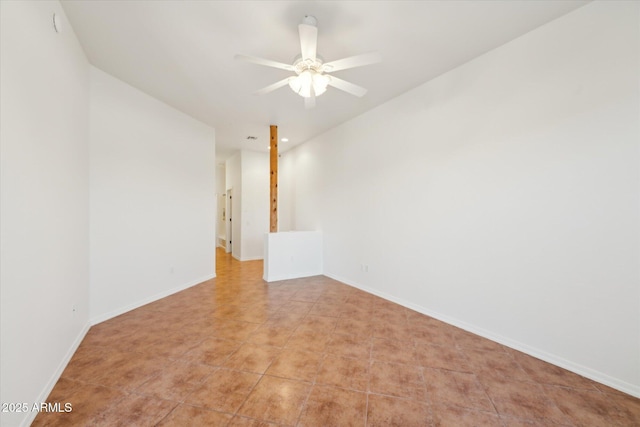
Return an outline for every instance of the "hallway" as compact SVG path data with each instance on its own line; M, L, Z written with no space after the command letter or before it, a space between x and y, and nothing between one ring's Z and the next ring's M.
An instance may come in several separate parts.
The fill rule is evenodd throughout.
M34 426L198 426L294 426L531 426L535 425L600 426L640 426L640 400L629 396L559 368L333 280L321 276L267 284L262 281L262 261L238 262L218 247L216 278L92 327L50 395L49 402L73 405L70 413L39 413Z

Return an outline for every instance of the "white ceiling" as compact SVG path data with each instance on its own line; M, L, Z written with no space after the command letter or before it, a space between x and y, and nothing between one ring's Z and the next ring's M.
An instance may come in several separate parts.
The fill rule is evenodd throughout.
M217 157L220 162L239 149L267 151L270 124L278 125L279 137L288 137L290 142L278 144L280 151L284 151L478 56L587 3L573 0L429 1L152 1L83 1L62 1L67 15L91 63L135 87L216 129ZM363 98L357 98L332 88L318 98L316 109L306 110L301 97L286 87L262 96L251 95L254 91L288 76L289 72L234 60L234 55L239 53L291 63L300 50L297 27L305 14L315 15L318 21L318 53L327 61L372 51L380 51L383 63L334 73L339 77L370 89ZM256 141L246 140L248 135L259 137Z

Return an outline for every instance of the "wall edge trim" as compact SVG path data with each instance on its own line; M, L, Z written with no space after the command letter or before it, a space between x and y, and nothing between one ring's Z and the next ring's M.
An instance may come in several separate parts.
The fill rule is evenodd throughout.
M640 398L640 385L635 385L593 369L573 362L548 352L508 338L449 316L445 315L374 289L330 273L323 273L328 277L363 291L382 298L449 324L529 355L587 378L635 397Z
M259 257L252 257L236 258L237 260L242 262L247 261L253 261L262 260L265 258L261 256Z
M322 271L312 271L314 272L295 273L297 274L287 275L271 276L267 277L263 275L263 280L270 283L273 282L280 281L293 280L299 278L303 278L317 276L322 275Z
M80 345L92 325L88 319L83 328L82 328L58 366L39 395L35 403L45 402L66 368L68 364ZM28 416L23 419L20 425L22 427L26 427L32 424L39 412L29 411Z
M214 273L186 283L177 287L164 291L147 298L138 301L107 313L90 318L90 322L91 326L95 325L145 305L195 286L201 283L215 278L216 274Z

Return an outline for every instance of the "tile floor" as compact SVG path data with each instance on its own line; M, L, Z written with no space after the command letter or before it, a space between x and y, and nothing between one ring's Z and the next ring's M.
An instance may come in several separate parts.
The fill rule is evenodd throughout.
M73 403L72 413L39 413L34 426L372 426L617 426L640 426L640 400L554 366L325 277L315 277L264 285L261 261L239 263L219 249L217 261L217 278L92 327L49 397L49 402Z

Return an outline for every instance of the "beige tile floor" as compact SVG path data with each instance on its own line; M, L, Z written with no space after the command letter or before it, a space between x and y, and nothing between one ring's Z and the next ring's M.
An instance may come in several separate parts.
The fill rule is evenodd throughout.
M261 261L239 263L220 250L217 259L217 278L92 327L50 395L49 402L73 403L73 411L65 414L40 413L34 422L35 426L340 426L601 426L640 426L640 400L536 359L330 279L315 277L264 285Z

